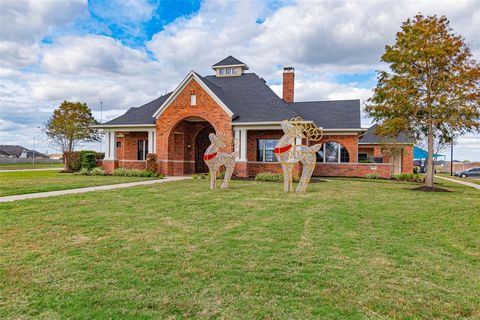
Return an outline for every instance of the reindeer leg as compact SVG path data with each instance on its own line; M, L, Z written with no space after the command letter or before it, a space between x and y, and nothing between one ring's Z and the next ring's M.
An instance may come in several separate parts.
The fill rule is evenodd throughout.
M284 182L285 190L286 188L285 192L289 192L293 191L293 177L292 173L293 169L293 165L292 163L289 163L285 165L287 170L286 169L287 174L286 179Z
M233 165L231 164L226 165L226 170L224 178L222 183L221 188L226 189L228 188L229 182L233 173Z
M315 166L315 162L309 161L312 159L307 159L304 161L302 161L303 167L301 178L296 190L297 193L304 192L306 192L307 187Z
M215 188L216 190L216 177L217 169L219 169L215 166L213 166L209 168L210 176L210 189L214 190Z

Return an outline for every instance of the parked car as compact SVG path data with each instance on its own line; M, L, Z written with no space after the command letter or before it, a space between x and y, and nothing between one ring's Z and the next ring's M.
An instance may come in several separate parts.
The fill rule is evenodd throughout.
M473 177L480 177L480 167L474 167L476 168L472 168L454 173L455 176L458 176L462 178Z

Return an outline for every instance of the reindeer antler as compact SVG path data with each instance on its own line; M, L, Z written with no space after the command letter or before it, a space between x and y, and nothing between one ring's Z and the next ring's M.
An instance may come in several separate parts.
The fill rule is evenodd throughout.
M234 137L229 136L224 132L223 131L219 131L217 135L216 133L217 138L221 140L225 145L230 146L234 146L239 144L238 139L232 138Z
M317 127L313 122L304 120L300 117L296 117L289 120L289 121L292 125L298 129L303 132L307 140L316 141L321 140L323 136L323 131L322 129Z

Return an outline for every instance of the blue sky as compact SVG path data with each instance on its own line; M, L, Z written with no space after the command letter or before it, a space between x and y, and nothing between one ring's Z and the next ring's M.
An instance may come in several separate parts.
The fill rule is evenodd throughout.
M0 144L19 144L31 147L33 136L37 136L40 151L54 152L37 126L42 126L60 102L66 99L87 102L99 119L100 100L103 102L103 121L121 115L129 107L141 105L174 88L191 69L205 75L211 73L210 65L231 54L248 64L251 71L262 76L277 94L281 91L281 71L285 64L296 68L296 97L297 101L339 99L360 99L363 103L369 98L376 83L376 71L386 67L378 62L385 45L392 42L402 22L417 13L447 15L455 31L466 37L475 55L479 59L480 48L478 37L480 6L474 1L399 1L395 2L375 1L222 1L218 0L190 1L103 0L99 1L71 0L67 1L49 0L3 0L0 9ZM459 139L456 159L480 159L480 137L471 134ZM367 127L372 121L365 116L361 122ZM96 145L88 148L100 148Z

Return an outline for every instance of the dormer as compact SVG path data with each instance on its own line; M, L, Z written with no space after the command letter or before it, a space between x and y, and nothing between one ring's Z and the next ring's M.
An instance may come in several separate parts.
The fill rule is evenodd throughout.
M216 73L216 77L224 77L241 76L244 72L244 71L249 69L247 65L231 55L217 63L212 66Z

